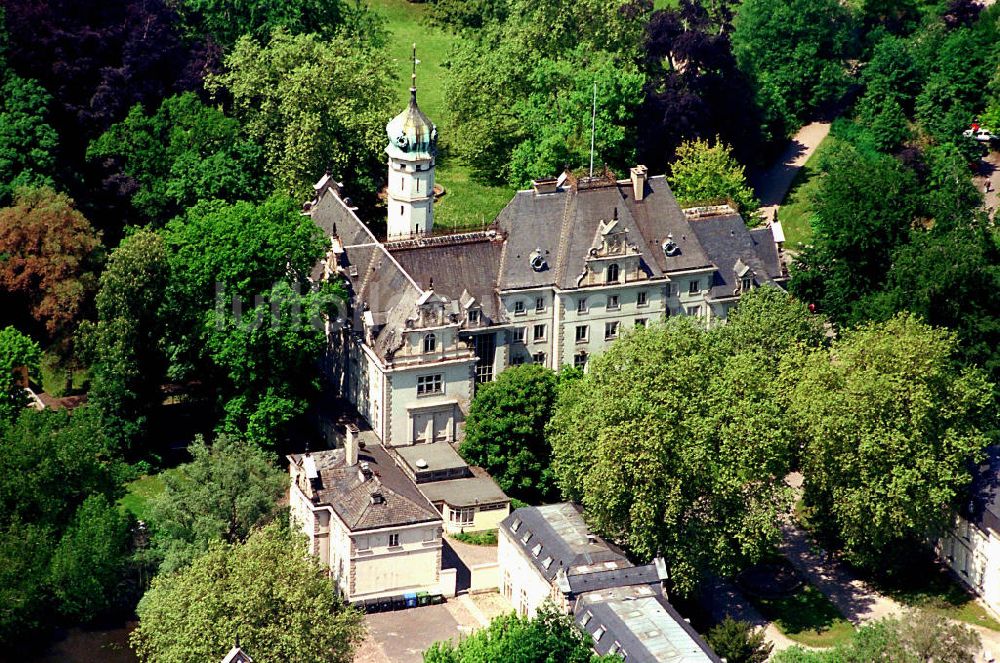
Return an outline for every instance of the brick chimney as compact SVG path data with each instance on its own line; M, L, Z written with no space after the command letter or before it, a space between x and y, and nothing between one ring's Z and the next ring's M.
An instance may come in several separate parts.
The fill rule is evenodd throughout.
M631 180L633 187L635 201L642 201L644 197L645 184L647 179L648 171L647 167L644 165L638 165L630 169Z

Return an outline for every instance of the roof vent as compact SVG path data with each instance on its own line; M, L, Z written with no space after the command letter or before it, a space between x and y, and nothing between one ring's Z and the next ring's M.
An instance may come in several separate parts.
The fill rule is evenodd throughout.
M416 467L420 469L426 469L428 468L428 464L426 460L422 458L418 458L415 462Z
M547 262L543 256L540 248L537 248L530 256L530 265L534 272L542 272L548 268Z
M668 235L662 246L666 256L671 257L675 256L680 254L680 247L674 242L672 233Z
M371 503L374 505L380 504L384 504L385 500L383 494L380 492L375 492L371 494Z

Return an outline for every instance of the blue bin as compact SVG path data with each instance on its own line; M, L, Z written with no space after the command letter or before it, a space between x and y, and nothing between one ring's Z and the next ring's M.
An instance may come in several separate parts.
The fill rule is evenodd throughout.
M407 608L417 607L417 597L416 593L408 593L404 595L405 602Z

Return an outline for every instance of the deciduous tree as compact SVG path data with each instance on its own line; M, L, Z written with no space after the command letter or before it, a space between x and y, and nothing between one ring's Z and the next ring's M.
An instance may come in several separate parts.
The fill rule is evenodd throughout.
M706 640L718 656L725 659L729 663L766 663L773 649L773 644L765 640L764 629L753 626L750 622L734 620L728 614L725 619L710 630L706 636Z
M218 97L231 96L234 111L248 137L264 149L266 170L278 191L288 191L299 201L310 199L314 194L311 185L327 171L353 184L355 191L373 190L384 177L385 115L396 97L388 63L383 51L349 39L324 40L316 34L294 35L277 28L265 43L249 36L242 37L225 60L226 71L206 79L206 87Z
M23 387L22 380L26 370L28 375L37 375L41 353L39 345L30 338L13 327L9 326L0 331L0 384L0 427L13 422L28 403L28 397Z
M162 474L166 490L153 501L151 516L154 548L162 559L161 572L169 573L181 568L209 548L212 542L238 543L246 539L252 529L277 513L277 503L286 488L287 474L272 465L268 455L257 446L223 434L209 447L200 437L188 448L194 460Z
M95 264L97 251L100 246L100 236L68 196L47 188L18 190L13 206L0 209L0 285L24 299L32 316L52 336L57 336L80 318L86 299L96 287Z
M478 385L465 425L465 437L458 450L469 463L485 468L505 492L516 498L532 503L549 499L554 495L554 478L550 465L551 450L544 432L546 424L552 415L557 395L557 377L554 371L535 364L526 364L503 371L495 381Z
M239 634L242 646L258 660L349 663L365 629L361 613L343 603L319 563L277 523L252 533L246 542L232 545L216 542L179 573L158 575L138 606L139 625L130 637L140 660L173 663L221 659L232 646L234 635Z
M671 172L668 181L675 196L682 208L708 204L731 203L749 225L756 225L756 213L760 205L746 179L745 168L733 158L731 148L716 138L714 145L704 140L693 140L682 143L677 150L677 159L671 166Z
M992 386L979 369L962 367L956 362L957 340L953 333L930 327L910 314L901 314L885 323L867 325L843 333L829 351L814 351L795 370L797 381L791 392L789 415L805 448L802 457L806 502L814 511L813 519L824 534L841 544L848 560L867 569L892 571L892 551L903 550L914 541L924 541L941 533L952 521L954 509L971 481L970 466L981 458L996 425Z

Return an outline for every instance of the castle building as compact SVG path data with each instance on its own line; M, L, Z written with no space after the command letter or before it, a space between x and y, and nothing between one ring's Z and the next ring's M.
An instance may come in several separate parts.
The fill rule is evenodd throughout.
M511 366L531 362L557 369L567 365L582 367L628 330L676 315L694 316L709 323L724 319L743 292L786 280L771 229L747 229L743 219L729 207L681 210L663 176L650 176L645 166L634 166L626 180L605 174L591 178L560 177L536 181L531 189L518 191L488 229L436 235L433 223L433 189L437 132L432 122L420 111L413 86L408 107L388 124L388 237L379 237L356 215L341 185L326 176L316 184L316 196L304 209L329 238L331 249L314 276L344 278L349 286L353 321L330 338L334 349L330 377L387 448L460 440L463 421L477 386Z

